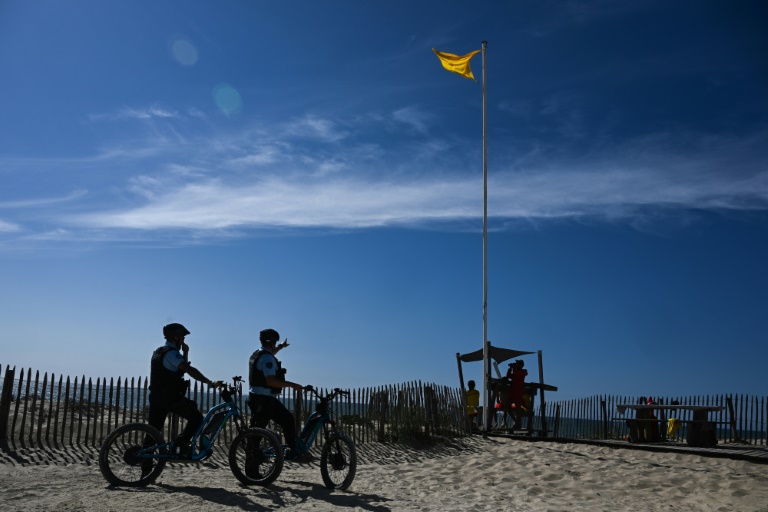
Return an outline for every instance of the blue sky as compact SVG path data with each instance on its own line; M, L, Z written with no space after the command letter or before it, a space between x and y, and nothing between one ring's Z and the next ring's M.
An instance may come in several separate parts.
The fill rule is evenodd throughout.
M314 2L1 1L0 9L0 363L87 377L146 375L164 323L181 322L190 327L191 362L213 379L245 373L260 329L273 326L292 344L282 355L291 380L323 386L365 387L417 380L457 386L456 353L479 349L482 341L482 86L442 69L431 48L462 55L487 42L489 226L488 245L488 337L495 345L543 352L546 380L561 389L551 400L603 393L680 395L729 392L765 394L768 321L768 6L760 1L596 2ZM464 365L466 377L480 380L480 364ZM479 81L483 62L479 54L471 62ZM536 373L535 356L526 365Z

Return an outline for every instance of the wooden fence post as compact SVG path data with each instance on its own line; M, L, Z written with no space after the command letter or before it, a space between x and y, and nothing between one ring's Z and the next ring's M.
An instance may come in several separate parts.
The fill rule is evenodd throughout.
M51 375L51 389L49 407L49 412L47 420L46 428L46 432L45 439L46 445L51 446L50 441L50 431L52 419L55 417L57 418L57 413L58 412L54 413L54 404L55 382L55 375L53 372ZM55 420L54 424L58 423Z
M85 407L84 403L85 381L85 374L81 381L79 401L78 422L77 445L79 446L81 442L82 426L82 419L83 411Z
M7 365L4 377L2 393L0 397L0 442L3 446L7 446L8 436L8 425L10 409L13 396L12 394L16 368L11 368Z
M547 437L548 433L546 417L546 405L544 387L544 378L543 365L542 350L537 350L538 358L539 380L541 385L540 390L540 405L541 425L541 429L540 433L542 437Z
M302 423L303 396L304 392L303 390L299 391L294 390L294 415L295 429L296 433L300 433L303 426ZM293 447L290 448L293 449Z
M38 422L36 436L36 440L39 448L42 444L42 440L41 436L43 428L45 417L45 397L47 388L47 384L48 376L47 378L47 371L44 375L43 383L41 392L40 411L38 417Z
M466 391L464 381L462 366L460 357L460 353L456 353L460 385L461 397L461 402L466 420L465 422L466 424L467 433L472 433L472 420L469 416L468 411L468 407L466 401Z
M604 397L600 399L601 411L602 420L603 434L603 439L608 439L608 419L607 414L606 401Z
M379 442L383 442L385 439L385 424L389 414L389 396L388 391L385 387L377 393L377 398L379 401L378 407L379 431L378 436Z
M734 407L730 396L726 396L726 402L729 410L730 422L731 427L735 442L741 443L745 442L741 438L736 426Z

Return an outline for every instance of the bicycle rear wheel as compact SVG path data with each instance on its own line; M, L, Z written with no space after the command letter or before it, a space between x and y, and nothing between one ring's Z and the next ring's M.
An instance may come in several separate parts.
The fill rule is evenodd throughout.
M257 428L250 428L238 434L231 444L229 452L229 463L234 476L245 485L258 485L265 486L270 484L278 478L283 468L284 456L281 445L275 434L265 429Z
M142 487L154 482L163 470L166 461L163 457L167 452L163 438L159 431L150 425L139 423L132 423L121 426L108 435L102 445L99 452L99 467L104 477L113 486Z
M351 484L355 476L357 461L356 449L352 440L345 433L337 432L332 434L323 447L320 461L321 475L326 488L343 490L347 489Z

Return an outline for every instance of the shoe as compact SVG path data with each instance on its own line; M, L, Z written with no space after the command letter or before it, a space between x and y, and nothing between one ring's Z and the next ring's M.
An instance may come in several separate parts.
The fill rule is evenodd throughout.
M179 443L174 445L174 452L179 458L184 459L192 459L193 453L192 446L188 443Z
M246 464L245 475L249 478L257 480L263 478L259 471L259 466L255 462L250 464Z

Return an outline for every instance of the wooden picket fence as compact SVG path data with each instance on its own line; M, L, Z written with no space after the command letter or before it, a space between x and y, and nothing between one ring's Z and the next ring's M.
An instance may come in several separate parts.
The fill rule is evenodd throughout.
M688 397L653 397L654 403L690 406L721 406L725 409L709 414L709 419L717 424L716 432L719 443L741 443L757 446L768 446L768 397L749 395L719 394ZM552 402L547 405L551 415L554 410L554 435L558 437L588 439L625 439L628 435L626 419L632 417L631 412L621 416L617 412L616 405L646 403L646 397L599 395L575 400ZM667 441L685 443L686 439L686 426L678 430L671 436L666 435L666 421L673 416L685 422L692 419L692 412L687 410L678 411L659 411L660 431Z
M147 377L125 378L93 378L65 376L21 369L0 367L2 390L0 397L0 449L81 446L98 447L109 432L121 425L132 422L146 422L148 414L148 381ZM332 407L338 425L359 444L373 442L406 441L429 436L467 436L467 425L464 400L459 389L417 382L350 390L349 396L337 398ZM574 400L547 402L548 426L541 426L540 412L536 406L522 424L530 433L568 439L624 439L628 434L625 418L616 414L616 404L638 403L643 397L598 395ZM691 397L654 397L655 402L664 404L724 406L725 410L709 415L717 424L717 437L720 442L768 446L768 397L745 395L707 395ZM280 398L294 413L298 431L316 406L316 399L308 393L289 391ZM212 389L195 382L189 394L203 413L221 401ZM165 426L164 437L171 440L180 432L181 419L172 414ZM220 439L227 447L236 433L231 421ZM685 426L666 440L685 443ZM690 420L690 411L681 410L675 416L684 421ZM239 406L245 414L249 413L244 397L239 397ZM507 426L496 424L496 429L505 430Z
M1 367L2 395L0 399L0 448L18 448L82 446L100 446L107 434L122 424L134 422L146 422L148 417L148 377L96 379L43 373L36 371L6 367L4 374ZM460 391L444 386L412 382L396 385L350 390L349 395L335 399L333 410L338 426L359 444L374 441L399 441L421 436L466 436L464 408ZM294 412L298 432L316 405L316 399L307 392L289 391L280 398ZM212 389L194 382L188 396L197 402L202 414L221 401ZM173 439L180 430L181 419L172 414L165 426L163 434L166 439ZM219 439L228 445L235 435L233 422L229 422ZM239 398L239 405L244 414L248 415L247 392ZM329 390L319 390L323 395Z

